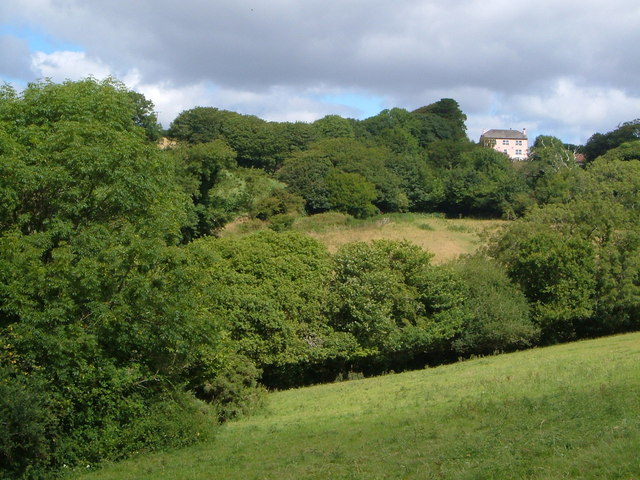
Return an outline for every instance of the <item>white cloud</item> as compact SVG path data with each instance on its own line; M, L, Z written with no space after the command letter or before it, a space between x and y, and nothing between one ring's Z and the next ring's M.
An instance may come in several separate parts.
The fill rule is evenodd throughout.
M598 131L603 133L613 129L620 123L640 117L640 96L631 94L619 88L608 88L581 84L570 78L561 78L554 82L554 85L541 95L516 95L513 99L514 109L522 115L539 119L540 123L551 125L571 136L567 141L574 143L582 143L587 140L589 136Z
M640 36L640 8L635 0L539 0L531 3L502 0L424 0L370 1L316 0L277 0L262 3L248 0L183 0L179 6L168 0L122 0L98 1L76 0L26 0L0 4L0 17L7 23L26 27L25 31L38 32L60 51L31 53L32 72L37 77L47 76L57 81L93 75L99 78L111 74L150 97L156 105L164 125L182 110L199 105L209 105L257 115L270 120L312 120L329 113L358 117L371 111L371 98L383 99L386 107L398 106L411 109L448 97L456 99L468 117L469 136L475 140L482 128L539 128L540 133L556 135L567 141L583 141L596 131L608 131L619 123L638 117L640 58L636 51ZM0 56L0 76L25 75L24 51L6 49ZM66 45L79 46L75 53Z
M67 51L57 51L49 54L42 52L36 52L31 55L31 70L39 77L43 77L50 78L54 81L59 82L66 80L76 80L90 76L93 76L100 79L108 77L112 73L110 68L100 60L88 58L85 52Z

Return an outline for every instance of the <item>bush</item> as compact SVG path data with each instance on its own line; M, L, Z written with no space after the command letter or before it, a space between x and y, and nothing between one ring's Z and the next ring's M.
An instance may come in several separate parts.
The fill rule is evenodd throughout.
M425 357L432 354L441 360L450 347L450 342L458 332L463 321L464 311L461 307L464 297L460 284L449 269L429 265L431 254L425 252L418 247L407 242L375 241L370 244L358 242L343 246L335 256L335 273L333 282L334 304L331 325L337 330L351 333L358 341L361 349L368 351L372 361L390 368L395 359L410 361L414 357Z
M277 215L289 214L294 215L303 213L305 201L301 196L287 191L288 190L280 189L274 191L271 195L258 201L252 212L253 217L265 220Z
M261 372L250 359L242 355L235 355L229 357L225 363L215 372L214 376L201 387L199 396L206 399L215 406L218 419L222 422L242 416L264 405L266 391L258 383Z
M465 304L468 314L460 334L453 343L453 347L458 353L466 355L475 354L487 354L529 347L537 341L539 331L531 322L527 300L521 290L510 280L502 267L489 259L479 256L463 258L454 263L454 269L464 283L467 293Z
M49 465L53 462L56 435L58 428L58 419L52 410L45 393L47 391L46 384L36 377L22 375L18 376L10 374L8 370L0 367L0 477L13 476L37 477Z
M278 214L271 217L269 225L270 229L277 232L282 232L291 229L292 226L296 218L292 215L286 214Z

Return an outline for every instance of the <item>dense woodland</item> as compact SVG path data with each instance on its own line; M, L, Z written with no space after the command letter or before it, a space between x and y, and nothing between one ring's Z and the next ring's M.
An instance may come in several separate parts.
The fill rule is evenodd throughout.
M114 80L31 84L21 93L6 85L0 89L0 477L49 478L75 466L120 459L137 452L187 445L207 436L211 425L248 412L262 403L265 390L343 379L354 373L368 375L452 361L456 359L640 329L640 119L624 123L612 132L594 134L584 146L570 146L549 135L536 138L529 161L512 163L504 155L467 140L464 114L454 100L444 99L411 112L397 107L361 121L331 115L312 123L278 123L205 106L186 110L163 132L148 100ZM390 212L441 212L445 214L513 219L479 254L433 266L430 253L406 242L351 243L332 255L316 239L288 230L294 218L334 210L359 218ZM260 220L271 228L241 237L217 238L226 223L243 216ZM163 151L157 144L163 134L176 143ZM575 163L576 151L586 154L586 166Z

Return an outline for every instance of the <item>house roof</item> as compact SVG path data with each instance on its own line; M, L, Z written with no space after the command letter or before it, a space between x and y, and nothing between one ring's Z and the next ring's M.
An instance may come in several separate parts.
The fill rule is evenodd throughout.
M480 137L495 139L527 139L527 136L520 131L514 130L491 129L483 133Z

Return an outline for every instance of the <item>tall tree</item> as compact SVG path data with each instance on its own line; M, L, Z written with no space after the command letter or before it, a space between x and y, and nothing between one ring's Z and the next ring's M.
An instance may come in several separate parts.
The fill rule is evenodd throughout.
M44 475L43 469L79 462L93 463L105 458L118 458L144 446L193 441L198 424L196 401L179 386L194 380L195 371L215 372L216 357L224 358L223 337L220 324L197 298L204 298L200 270L176 245L187 220L188 199L177 182L176 165L151 142L136 117L139 105L123 85L110 79L101 82L91 79L60 84L41 82L30 84L20 95L5 87L0 98L0 341L5 347L0 354L0 425L0 475ZM188 412L181 427L177 427L178 411Z

